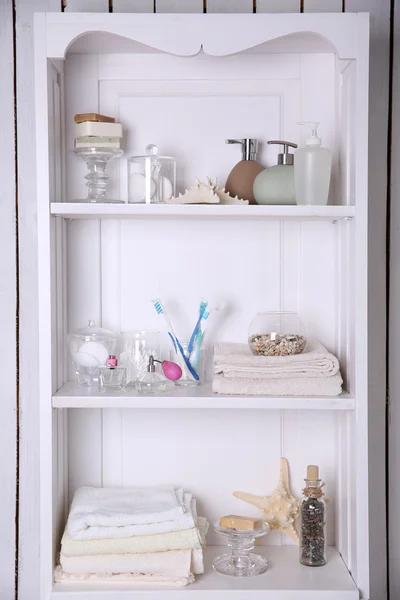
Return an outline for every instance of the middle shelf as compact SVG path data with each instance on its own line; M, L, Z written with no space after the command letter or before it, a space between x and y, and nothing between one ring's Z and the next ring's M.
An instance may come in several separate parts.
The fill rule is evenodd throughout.
M261 218L272 219L323 221L349 219L355 217L355 207L350 205L342 206L245 206L185 205L147 204L89 203L81 202L63 203L51 203L51 215L65 218L78 219L114 218L118 219L151 218L204 218L257 219Z
M193 387L175 387L171 391L159 396L139 395L134 388L128 388L127 392L114 393L111 395L99 393L96 388L84 387L73 381L69 381L59 389L53 397L52 402L53 408L142 408L195 409L237 409L278 410L282 409L295 410L355 410L355 400L349 393L345 392L336 397L271 397L221 395L212 393L211 383Z

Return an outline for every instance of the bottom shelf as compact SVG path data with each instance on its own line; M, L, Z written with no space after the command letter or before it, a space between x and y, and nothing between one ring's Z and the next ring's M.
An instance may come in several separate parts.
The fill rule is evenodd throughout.
M328 561L326 567L310 568L301 565L298 560L298 548L293 546L274 546L258 547L257 551L269 559L269 569L265 574L252 578L236 579L218 574L211 568L214 557L227 551L226 546L212 546L205 549L205 574L196 576L196 583L183 588L136 586L126 583L103 583L83 582L54 584L50 599L67 600L127 600L131 598L138 600L148 600L154 597L161 597L165 600L183 600L192 598L210 600L251 600L346 600L359 600L359 592L339 554L334 548L328 548Z

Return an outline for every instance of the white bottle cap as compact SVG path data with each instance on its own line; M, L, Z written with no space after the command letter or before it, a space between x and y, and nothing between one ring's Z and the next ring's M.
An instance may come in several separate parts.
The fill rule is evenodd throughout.
M297 124L302 125L309 125L311 129L311 136L307 138L305 142L307 146L321 146L322 140L321 142L321 138L318 137L318 133L317 129L319 125L319 122L300 122Z

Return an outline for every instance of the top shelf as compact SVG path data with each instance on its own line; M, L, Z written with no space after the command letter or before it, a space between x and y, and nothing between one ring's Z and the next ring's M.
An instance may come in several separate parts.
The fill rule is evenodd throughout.
M201 52L213 56L225 56L253 49L263 52L282 52L315 51L316 35L320 51L337 53L340 59L356 59L360 50L360 35L365 35L365 44L368 38L368 15L363 13L255 14L150 14L49 13L36 15L35 29L45 42L47 58L65 58L67 51L76 52L75 42L81 37L89 33L91 37L91 52L101 52L105 33L133 43L130 51L141 53L151 50L181 56L193 56ZM229 31L229 37L220 33L224 31ZM116 52L120 46L117 42Z
M159 218L218 218L241 219L262 218L269 219L327 221L334 221L353 218L355 214L355 206L235 206L196 205L134 204L118 204L112 203L96 204L80 202L81 203L51 203L51 215L74 219L99 219L103 218L112 219Z

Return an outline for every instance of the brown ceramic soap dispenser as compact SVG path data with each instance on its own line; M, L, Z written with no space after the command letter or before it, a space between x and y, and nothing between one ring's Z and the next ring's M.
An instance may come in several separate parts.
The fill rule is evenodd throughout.
M256 177L265 168L257 162L256 158L258 143L257 139L227 139L226 144L241 144L242 148L242 160L236 164L230 173L226 182L225 189L233 197L238 196L240 199L249 200L250 204L257 204L253 192L253 184Z

